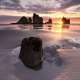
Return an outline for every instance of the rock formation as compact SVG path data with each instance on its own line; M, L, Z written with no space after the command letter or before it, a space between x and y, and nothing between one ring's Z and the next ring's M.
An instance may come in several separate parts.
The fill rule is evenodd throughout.
M34 13L33 16L33 24L43 24L43 18L42 17L38 17L40 16Z
M64 16L62 19L63 24L70 24L70 19L66 19Z
M30 16L29 19L29 24L32 24L32 20Z
M43 56L42 44L42 40L39 38L35 37L31 37L29 38L24 38L21 43L21 47L19 57L22 61L27 67L32 68L36 67L42 62Z
M18 24L28 24L28 19L27 18L23 16L17 23Z
M10 23L13 24L43 24L43 18L41 17L39 17L39 14L38 16L35 12L33 15L33 22L30 16L28 19L24 16L16 23ZM52 19L49 19L48 22L44 23L47 24L52 24Z
M16 23L10 23L13 24L28 24L28 19L24 16Z
M45 24L52 24L52 19L49 19L47 23L46 21Z

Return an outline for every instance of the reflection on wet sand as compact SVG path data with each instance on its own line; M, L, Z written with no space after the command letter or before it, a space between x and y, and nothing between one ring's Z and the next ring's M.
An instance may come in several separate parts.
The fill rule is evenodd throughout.
M59 49L59 46L57 46L57 48L53 46L50 47L46 46L45 48L44 46L43 52L44 56L43 54L44 59L43 57L43 62L38 68L30 69L25 66L24 65L22 62L23 61L19 61L15 68L14 73L14 75L18 78L22 80L27 80L25 79L32 80L51 80L56 78L62 71L65 67L63 59L60 57L58 51L57 53L57 49ZM20 47L16 49L13 51L17 54L20 49Z
M70 25L65 24L67 25L62 25L62 29L65 29L63 28L68 29L69 29Z
M25 25L18 25L19 28L24 29L33 29L33 25L27 25L29 24Z
M50 23L48 26L49 31L50 29L51 31L52 26Z
M43 24L33 24L33 29L43 29Z
M49 30L62 33L64 30L65 29L69 29L70 25L66 24L58 25L48 24L44 25L46 24L30 24L32 25L28 24L30 25L19 25L18 24L19 28L24 29L38 29Z
M44 63L42 63L45 61L49 62L47 63L52 63L58 67L59 67L63 66L64 62L59 55L59 53L57 51L56 47L59 48L61 47L57 46L55 47L53 46L49 47L45 47L43 51L43 57L43 62L42 62L38 65L40 67L34 68L31 69L38 71L36 70L38 70L42 69L44 65ZM23 64L27 67L24 62Z

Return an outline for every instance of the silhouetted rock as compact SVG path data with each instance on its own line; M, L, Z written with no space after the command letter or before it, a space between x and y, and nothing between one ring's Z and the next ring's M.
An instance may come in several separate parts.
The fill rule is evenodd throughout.
M32 68L36 67L42 62L43 56L42 44L42 40L39 38L35 37L31 37L29 38L24 38L21 43L21 48L20 52L19 57L27 67Z
M28 19L27 18L23 16L17 23L18 24L28 24Z
M52 19L49 19L47 23L46 21L45 24L52 24Z
M28 19L24 16L16 23L10 23L13 24L28 24Z
M30 16L29 19L29 24L32 24L32 20Z
M34 13L33 16L33 24L43 24L43 18L42 17L38 17L40 16Z
M70 24L70 19L66 19L64 16L62 19L63 24Z

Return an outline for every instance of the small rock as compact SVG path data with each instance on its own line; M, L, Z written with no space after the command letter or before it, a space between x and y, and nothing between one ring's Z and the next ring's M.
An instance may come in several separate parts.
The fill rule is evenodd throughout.
M52 19L49 19L48 22L44 23L47 24L52 24Z

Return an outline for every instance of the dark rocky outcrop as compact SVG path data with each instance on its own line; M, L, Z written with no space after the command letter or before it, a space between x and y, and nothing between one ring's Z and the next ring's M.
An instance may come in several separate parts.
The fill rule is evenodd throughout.
M13 24L28 24L28 19L24 16L16 23L10 23Z
M64 16L62 19L63 24L70 24L70 19L66 19Z
M33 15L33 22L30 16L28 19L24 16L16 23L10 23L13 24L44 24L43 22L43 18L41 17L39 17L39 14L38 16L35 12ZM45 23L46 24L52 24L52 19L49 19L48 22Z
M34 13L33 16L33 24L43 24L43 18L42 17L38 17L40 16Z
M43 57L42 43L42 40L39 38L35 37L31 37L29 38L24 38L21 43L21 47L19 57L26 66L30 68L34 68L38 66L42 61Z
M27 18L23 16L17 23L18 24L28 24L28 19Z
M29 19L29 24L32 24L32 20L30 16Z
M45 24L52 24L52 19L49 19L47 23L46 21Z

